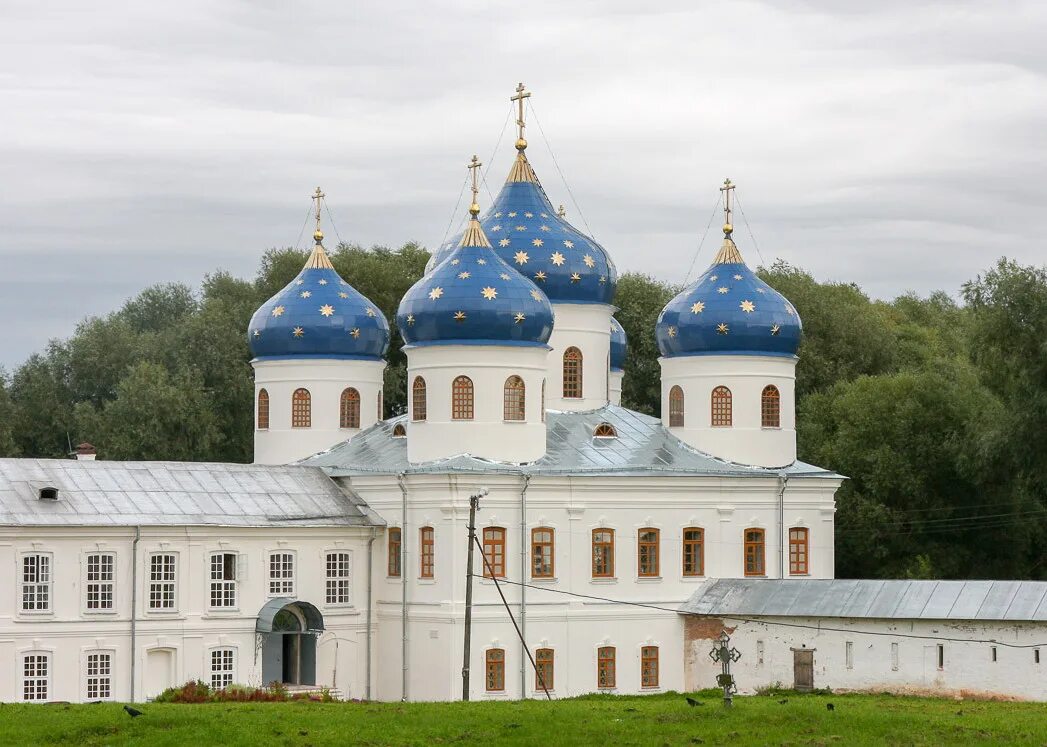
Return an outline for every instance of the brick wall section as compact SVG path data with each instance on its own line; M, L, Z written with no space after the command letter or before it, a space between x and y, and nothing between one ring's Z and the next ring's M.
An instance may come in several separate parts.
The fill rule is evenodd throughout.
M687 615L684 618L684 683L686 690L691 691L714 686L715 682L704 676L705 672L698 672L698 664L704 665L709 662L708 652L712 647L712 641L719 637L722 631L726 630L730 636L737 628L725 626L722 618ZM702 670L708 668L703 666Z

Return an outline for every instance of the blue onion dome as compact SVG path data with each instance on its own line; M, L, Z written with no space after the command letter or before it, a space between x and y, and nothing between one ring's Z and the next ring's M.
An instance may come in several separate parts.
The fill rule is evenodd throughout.
M386 352L390 339L390 328L379 308L340 277L334 268L322 244L323 234L318 228L314 234L315 246L300 273L285 287L262 305L254 314L249 325L248 340L252 354L257 359L334 358L380 359Z
M617 271L605 248L567 222L562 212L554 208L525 155L526 141L521 138L517 142L518 153L506 182L491 208L480 221L483 229L494 243L496 252L507 264L536 283L553 303L612 303L617 280ZM447 258L460 242L460 237L456 237L435 250L426 271L434 269Z
M477 217L480 209L474 200L470 207L471 217L459 245L429 274L416 283L401 300L396 321L406 344L413 345L457 344L483 344L529 346L544 346L550 338L553 326L553 312L548 298L532 281L512 269L492 248Z
M610 370L615 371L624 371L624 367L627 353L627 337L624 329L618 321L612 318L611 322L610 337Z
M797 312L789 301L763 281L747 266L730 235L730 223L725 226L725 240L712 265L694 282L668 303L663 309L656 323L656 337L661 354L667 357L693 355L716 354L794 356L799 345L802 326Z

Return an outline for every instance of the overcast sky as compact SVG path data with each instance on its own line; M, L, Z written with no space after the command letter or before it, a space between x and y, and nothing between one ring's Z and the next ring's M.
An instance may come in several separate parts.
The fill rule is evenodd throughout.
M199 0L159 3L0 0L0 365L9 369L86 316L104 314L153 282L195 283L218 267L249 278L266 247L296 244L314 187L323 185L341 238L365 244L438 243L444 236L463 182L465 162L475 151L491 166L487 181L496 193L513 158L511 122L492 161L516 82L526 82L541 129L529 126L530 158L553 200L609 250L621 271L638 270L679 283L690 265L725 177L731 177L760 251L737 216L736 239L750 265L781 257L825 279L855 281L875 297L957 288L1005 253L1026 263L1047 263L1047 3L803 0L771 2L451 2L243 2ZM696 261L703 268L718 248L718 215ZM574 205L550 155L549 143L578 205Z

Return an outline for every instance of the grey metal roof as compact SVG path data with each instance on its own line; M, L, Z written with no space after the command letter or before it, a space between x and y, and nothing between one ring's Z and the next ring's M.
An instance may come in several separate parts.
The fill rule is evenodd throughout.
M835 473L800 462L779 470L745 466L721 460L693 449L672 435L658 419L617 406L609 405L599 409L582 412L547 412L547 453L540 460L523 465L484 460L465 454L422 464L411 465L407 460L407 439L392 437L393 426L400 424L411 427L404 416L380 422L349 440L300 463L323 468L333 476L373 473L393 474L400 473L499 472L546 475L568 474L645 475L660 473L683 475L768 477L783 472L792 476L839 477ZM601 423L610 423L617 432L617 438L593 438L594 429Z
M350 526L379 525L383 523L358 496L337 486L321 469L303 466L278 466L207 463L94 461L0 458L0 525L211 525L234 526ZM40 487L58 487L58 501L40 500Z
M918 580L721 579L706 581L678 610L682 613L717 616L776 617L819 617L988 621L1047 621L1047 581L956 581Z

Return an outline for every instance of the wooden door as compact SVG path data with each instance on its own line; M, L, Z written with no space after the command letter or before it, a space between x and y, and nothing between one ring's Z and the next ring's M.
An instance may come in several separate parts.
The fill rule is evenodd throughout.
M793 668L794 666L794 689L801 692L813 690L814 686L813 657L814 653L814 649L793 649L794 657Z

